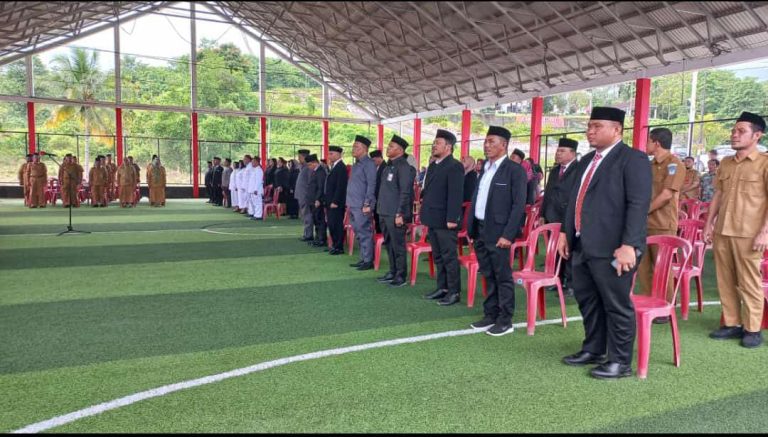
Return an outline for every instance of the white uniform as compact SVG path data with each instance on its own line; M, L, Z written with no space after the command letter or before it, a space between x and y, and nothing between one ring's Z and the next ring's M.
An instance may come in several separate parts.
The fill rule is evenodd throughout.
M238 178L238 174L241 170L238 168L234 168L230 178L230 183L229 187L231 195L230 205L235 207L239 206L238 199L238 187L237 183Z
M263 218L263 194L264 190L263 185L263 170L259 167L251 167L252 170L250 174L247 190L249 194L249 199L248 214L256 218Z
M247 190L248 182L250 178L250 174L252 173L252 167L249 163L244 169L242 169L239 175L238 188L238 197L239 207L242 211L248 209L249 201L250 197Z

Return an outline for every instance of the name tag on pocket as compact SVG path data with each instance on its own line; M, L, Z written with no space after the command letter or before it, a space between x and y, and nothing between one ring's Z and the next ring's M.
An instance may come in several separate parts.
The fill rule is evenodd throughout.
M496 183L493 185L498 186L506 186L509 184L503 183Z
M393 179L394 174L393 173L389 173L387 176L387 181L392 183Z

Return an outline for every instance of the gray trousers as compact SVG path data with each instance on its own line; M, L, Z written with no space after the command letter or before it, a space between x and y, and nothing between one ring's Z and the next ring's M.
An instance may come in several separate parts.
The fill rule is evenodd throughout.
M350 207L350 220L357 240L359 244L360 252L360 261L365 262L373 262L373 237L371 217L372 216L363 214L361 207Z
M299 200L299 214L302 219L304 227L303 237L309 239L314 239L314 224L313 215L308 204L304 200Z

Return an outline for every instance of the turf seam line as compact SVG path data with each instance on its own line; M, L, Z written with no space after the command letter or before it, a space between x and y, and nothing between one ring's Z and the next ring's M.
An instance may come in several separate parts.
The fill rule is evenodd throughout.
M43 432L56 427L65 425L87 417L94 416L148 399L162 396L179 391L254 373L289 364L373 349L421 342L444 338L476 334L486 332L480 329L463 329L431 334L367 343L339 348L324 350L277 359L221 373L154 388L82 409L29 425L11 432L13 434ZM562 323L562 318L536 321L536 326L556 324ZM520 322L512 325L517 329L527 327L527 322ZM581 321L582 317L566 317L567 322ZM715 305L720 305L719 301L702 302L704 306ZM692 302L690 306L697 305Z

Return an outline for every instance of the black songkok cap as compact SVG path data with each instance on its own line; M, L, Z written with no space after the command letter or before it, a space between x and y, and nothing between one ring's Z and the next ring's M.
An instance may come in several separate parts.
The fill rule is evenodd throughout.
M370 158L382 158L383 156L381 151L379 150L374 150L369 153Z
M454 145L456 142L456 136L452 133L449 131L441 129L438 129L435 138L442 138L446 140L450 145Z
M390 141L390 142L394 142L399 145L405 150L408 146L408 142L402 138L397 135L393 135Z
M578 146L578 142L575 140L567 138L560 138L559 140L558 147L565 147L570 148L574 150L577 150Z
M341 153L343 152L343 148L338 146L329 146L329 152L334 152Z
M221 160L221 158L219 157L214 157L213 160Z
M758 126L763 133L766 128L766 123L763 117L756 114L744 111L740 116L736 122L748 122Z
M488 132L487 132L486 136L493 135L501 137L508 141L511 137L511 135L510 131L505 128L498 126L489 126Z
M590 120L603 120L614 121L620 123L623 127L625 116L625 111L616 108L608 107L593 107L590 117Z
M519 156L521 160L524 160L525 158L525 153L519 149L515 148L512 153L513 154Z
M354 142L359 142L363 144L367 147L369 147L371 144L371 140L365 137L360 135L356 135Z
M305 162L308 163L314 162L318 162L318 159L316 154L311 154L306 157Z
M307 149L300 149L296 152L300 155L304 155L306 156L310 154L310 151Z

